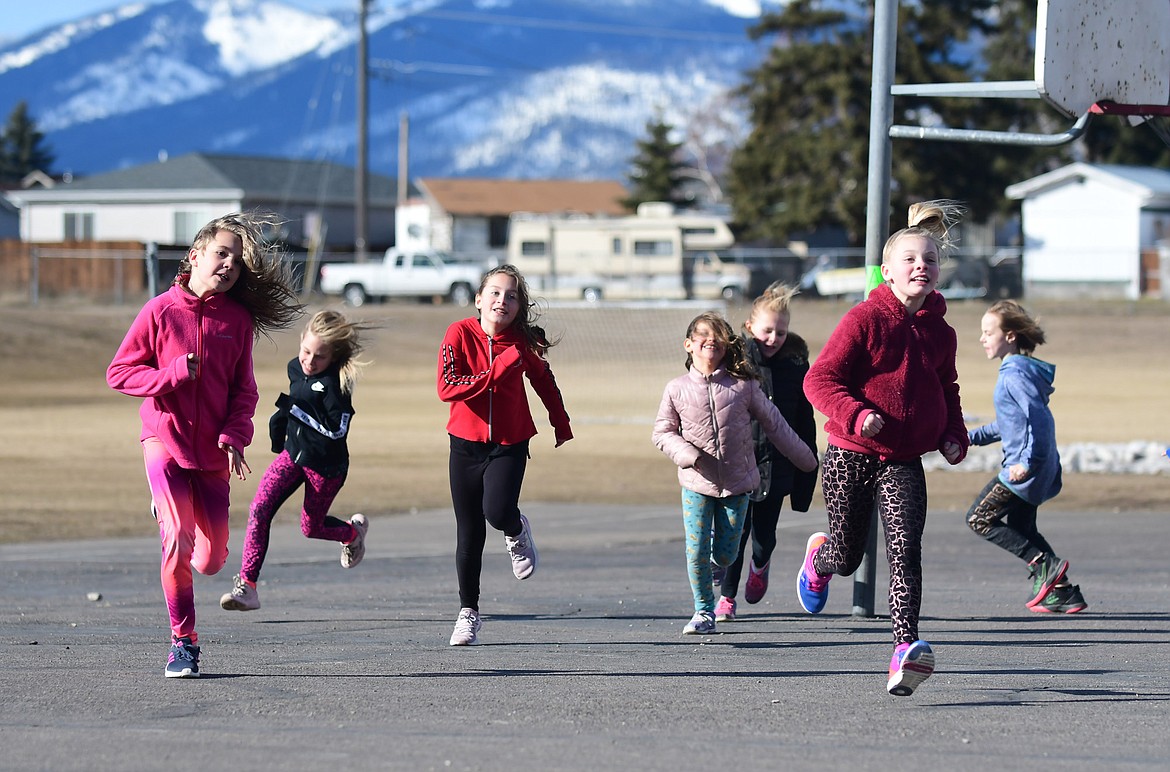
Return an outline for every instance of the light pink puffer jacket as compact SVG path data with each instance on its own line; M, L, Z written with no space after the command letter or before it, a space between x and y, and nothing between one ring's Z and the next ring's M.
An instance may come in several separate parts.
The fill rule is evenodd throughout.
M672 380L666 386L654 426L652 440L679 468L678 477L681 487L718 498L752 492L759 482L752 432L752 418L756 419L773 445L799 469L809 471L816 469L818 462L814 453L795 433L765 394L757 381L736 379L721 368L707 377L692 367L687 374Z

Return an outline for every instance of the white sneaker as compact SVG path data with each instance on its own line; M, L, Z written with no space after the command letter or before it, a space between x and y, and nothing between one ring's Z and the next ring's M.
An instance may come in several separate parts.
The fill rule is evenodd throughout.
M683 635L707 635L716 633L716 625L713 612L701 611L703 612L696 612L692 618L683 629Z
M220 600L221 607L226 610L248 611L259 609L261 605L258 596L257 588L248 584L238 573L234 578L233 588L230 592L223 595Z
M450 639L450 646L468 646L477 644L477 635L481 628L481 621L478 611L470 608L461 608L455 624L454 630Z
M354 515L348 522L355 529L357 536L348 544L344 544L340 560L343 568L352 568L358 565L364 557L365 547L364 543L369 524L365 516L359 513Z
M520 534L514 538L505 535L505 544L511 558L514 575L521 580L528 578L535 571L538 561L538 556L527 517L520 515L522 529Z

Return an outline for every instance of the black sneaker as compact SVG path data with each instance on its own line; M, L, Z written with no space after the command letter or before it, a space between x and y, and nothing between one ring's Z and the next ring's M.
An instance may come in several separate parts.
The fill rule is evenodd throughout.
M196 678L200 676L198 664L199 660L200 647L192 643L189 637L173 639L169 654L168 661L164 673L166 678Z
M1069 562L1047 554L1042 554L1029 563L1029 572L1033 580L1032 598L1025 604L1028 608L1032 608L1043 601L1056 584L1063 578L1069 567Z
M1065 585L1055 587L1048 593L1040 603L1032 607L1031 611L1039 613L1061 613L1068 614L1077 613L1086 609L1087 605L1077 585Z

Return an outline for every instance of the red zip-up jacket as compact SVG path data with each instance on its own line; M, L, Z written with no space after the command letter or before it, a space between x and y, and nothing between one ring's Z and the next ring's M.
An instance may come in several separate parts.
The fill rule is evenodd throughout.
M451 404L447 430L452 435L466 440L511 445L525 441L537 434L521 374L526 376L547 410L558 445L572 438L569 418L560 392L548 362L529 348L521 334L511 326L493 338L487 335L477 317L456 321L447 329L440 348L438 360L437 388L439 399Z
M844 449L878 456L884 460L909 461L952 441L962 449L957 464L965 455L970 444L962 413L956 367L957 338L954 329L945 321L946 303L941 294L932 291L918 311L912 315L884 283L873 290L865 301L847 311L804 378L804 392L813 406L828 418L825 428L831 443ZM875 437L865 438L859 433L866 417L874 411L884 416L884 427Z
M179 285L172 285L168 291L148 301L137 315L105 374L109 387L127 395L145 398L140 409L142 428L140 439L158 437L182 468L216 471L228 468L229 459L218 443L230 444L242 452L250 444L254 431L252 420L259 397L253 370L254 324L246 309L225 294L215 294L201 300ZM187 353L198 354L200 362L196 380L188 380Z

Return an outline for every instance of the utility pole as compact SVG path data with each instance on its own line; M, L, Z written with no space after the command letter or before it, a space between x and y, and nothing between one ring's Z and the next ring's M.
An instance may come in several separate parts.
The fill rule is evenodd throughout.
M357 53L357 126L358 132L356 154L355 189L355 262L363 262L367 261L368 233L368 182L367 178L368 158L368 59L367 22L368 9L372 0L359 0L359 39Z

